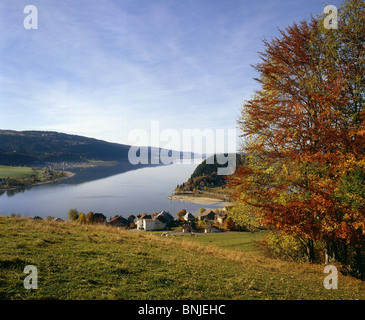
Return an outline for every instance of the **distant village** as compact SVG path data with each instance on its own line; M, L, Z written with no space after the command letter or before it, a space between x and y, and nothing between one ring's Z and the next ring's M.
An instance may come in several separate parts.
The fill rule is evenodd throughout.
M157 231L170 230L177 232L188 233L214 233L221 232L225 230L233 230L235 226L232 220L228 218L226 208L213 210L209 209L207 210L201 209L199 214L195 216L190 212L188 212L184 209L177 213L178 218L175 218L167 211L156 212L152 214L143 213L136 216L131 214L127 219L120 215L112 216L108 221L106 216L102 213L97 213L89 212L86 216L82 213L75 212L72 214L69 213L70 219L76 221L83 223L104 224L126 230ZM49 217L45 220L64 221L63 219ZM32 219L39 220L43 220L43 218L37 216Z

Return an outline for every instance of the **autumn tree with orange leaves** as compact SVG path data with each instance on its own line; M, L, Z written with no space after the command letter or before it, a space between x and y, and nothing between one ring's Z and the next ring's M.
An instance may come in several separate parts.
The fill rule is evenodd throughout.
M323 16L294 24L280 31L280 36L270 41L264 41L265 51L260 54L262 62L254 66L259 75L257 80L261 86L252 99L244 103L238 123L244 140L244 152L249 155L230 180L230 185L236 189L235 199L257 213L263 224L299 238L305 247L309 261L314 261L314 243L318 241L325 244L327 261L334 259L346 265L350 263L350 253L353 252L353 269L359 274L365 275L361 260L365 239L365 59L365 2L360 0L349 0L344 2L339 11L338 29L325 29Z

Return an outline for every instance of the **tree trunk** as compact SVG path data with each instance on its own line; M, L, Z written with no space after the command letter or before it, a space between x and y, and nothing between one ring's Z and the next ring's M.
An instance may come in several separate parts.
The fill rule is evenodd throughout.
M306 254L307 262L311 263L314 262L314 245L313 240L310 240L310 239L306 241Z
M344 265L348 265L348 245L346 244L344 244L343 249L344 250L343 255L343 263Z
M362 252L361 248L356 248L356 255L355 260L356 266L356 271L361 279L364 279L365 275L365 272L363 263L362 258Z
M330 258L331 253L330 250L330 245L327 241L326 243L325 248L325 253L324 262L326 265L330 263L331 259Z

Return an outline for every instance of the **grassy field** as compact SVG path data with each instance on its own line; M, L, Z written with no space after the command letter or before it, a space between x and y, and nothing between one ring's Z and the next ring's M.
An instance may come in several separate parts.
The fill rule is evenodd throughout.
M18 167L4 166L0 166L0 179L9 177L10 178L23 178L31 176L33 174L37 174L37 172L31 168L29 167Z
M28 167L20 167L4 166L0 166L0 178L5 180L0 182L0 190L7 190L21 188L37 184L46 183L58 180L67 176L72 176L73 173L69 172L63 172L59 171L49 170L45 168L41 169L35 169Z
M213 246L224 249L228 249L233 251L237 251L256 254L260 254L257 244L257 242L265 238L266 232L262 231L254 233L246 232L228 232L213 234L206 234L192 237L184 236L179 237L182 239L186 239L190 241L204 245L208 245Z
M81 225L66 222L42 221L27 219L0 217L0 299L150 299L154 300L203 299L365 299L365 286L364 282L339 274L339 288L335 290L326 290L323 286L323 266L293 263L270 259L255 251L252 240L258 238L256 234L250 241L250 234L237 238L229 234L194 237L166 237L140 232L128 232L105 226ZM27 275L22 272L26 265L35 265L39 270L38 290L26 290L23 286L23 281ZM229 243L236 244L232 249L225 248Z

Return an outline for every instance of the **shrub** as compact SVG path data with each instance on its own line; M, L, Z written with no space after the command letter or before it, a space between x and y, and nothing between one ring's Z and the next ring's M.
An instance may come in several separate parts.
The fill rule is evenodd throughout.
M91 211L86 215L85 220L86 218L86 223L92 224L94 219L94 213Z
M86 218L84 213L80 212L78 216L78 217L77 221L81 223L86 223Z
M231 231L235 229L235 224L231 218L227 218L224 222L223 227L224 230Z
M79 214L77 209L70 209L68 213L69 218L71 221L75 221L79 218L78 217Z
M197 225L196 226L197 231L201 232L205 232L204 231L205 224L204 221L200 221L202 220L198 221Z
M185 214L186 216L187 211L184 209L180 210L177 214L178 218L181 219L182 219Z
M281 258L286 260L299 261L305 261L305 250L299 239L289 235L282 234L278 231L269 231L265 239L260 242L260 245L268 255L272 257Z

